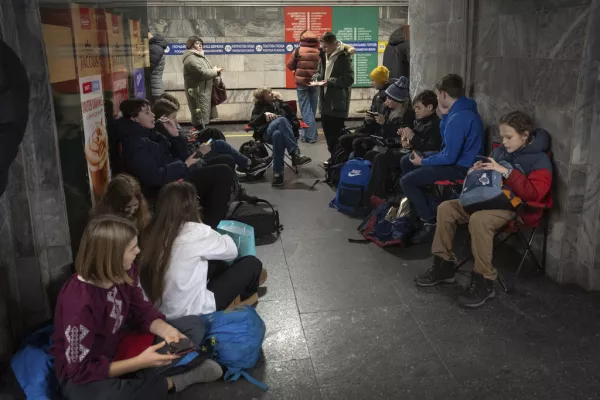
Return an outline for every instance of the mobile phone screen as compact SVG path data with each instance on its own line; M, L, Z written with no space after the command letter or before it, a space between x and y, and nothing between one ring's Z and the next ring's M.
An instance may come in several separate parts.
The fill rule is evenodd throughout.
M211 138L209 139L208 140L205 144L209 144L214 140Z
M182 339L178 342L175 342L169 343L169 352L172 354L184 354L193 351L195 347L191 341L192 340L186 339Z

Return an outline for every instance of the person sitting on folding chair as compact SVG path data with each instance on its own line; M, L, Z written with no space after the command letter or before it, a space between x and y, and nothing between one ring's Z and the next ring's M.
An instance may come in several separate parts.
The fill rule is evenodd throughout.
M251 119L248 125L253 129L255 138L266 142L272 144L273 148L273 186L282 186L284 182L284 158L286 148L294 166L299 166L304 165L313 161L309 157L302 155L298 146L298 132L300 124L295 113L288 104L282 100L281 94L274 92L267 86L255 89L253 94L255 105L253 110Z
M437 216L438 223L432 247L433 265L427 272L414 278L417 286L426 287L455 282L455 257L452 250L457 224L469 224L474 262L471 284L464 295L459 298L459 305L470 308L477 308L495 296L494 282L497 278L497 273L492 264L493 243L496 232L516 220L516 210L489 209L468 214L457 200L450 200L443 203L438 207ZM502 145L493 151L488 161L478 161L473 165L473 169L494 170L502 174L505 184L523 203L520 208L519 218L523 221L524 226L537 226L543 216L544 207L549 208L552 203L552 164L548 154L550 139L549 133L542 129L534 129L531 117L520 111L513 111L501 117L499 128L502 139Z

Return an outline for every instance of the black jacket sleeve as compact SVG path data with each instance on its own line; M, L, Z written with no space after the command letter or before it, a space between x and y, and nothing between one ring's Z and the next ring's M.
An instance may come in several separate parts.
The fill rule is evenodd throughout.
M342 72L339 76L335 77L330 77L327 82L327 86L335 88L348 88L352 86L354 82L354 73L353 69L350 55L344 51L338 58L336 62L342 63Z
M256 104L253 109L251 117L249 124L250 127L254 128L258 128L267 124L266 117L265 118L266 107L260 104Z
M174 158L176 158L184 162L190 155L187 143L187 139L180 129L178 129L179 135L176 137L171 136L161 122L157 121L155 125L155 130L166 138L167 138L170 144L170 151Z
M17 156L19 147L25 132L29 115L29 99L30 93L29 82L26 69L18 56L7 44L0 40L0 111L0 165L0 197L3 193L7 184L9 167Z
M428 124L426 124L422 130L416 128L414 131L415 136L413 138L410 142L412 149L418 150L422 152L431 151L439 151L442 145L442 141L440 132L439 119L436 118Z
M150 66L151 70L154 70L159 63L161 59L164 55L164 51L163 47L157 44L153 44L149 46L150 58Z

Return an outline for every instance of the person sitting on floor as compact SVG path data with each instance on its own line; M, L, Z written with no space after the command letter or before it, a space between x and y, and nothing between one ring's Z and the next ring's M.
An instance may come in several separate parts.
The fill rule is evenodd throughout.
M123 117L116 120L114 125L119 141L122 145L122 158L126 171L138 179L142 186L142 190L147 198L154 198L161 187L170 182L185 179L193 183L201 197L202 204L207 214L205 222L215 229L219 222L225 218L234 185L234 163L232 157L223 155L217 156L226 159L223 164L204 166L196 165L201 160L194 154L188 155L187 139L180 135L174 122L165 117L160 121L169 135L165 136L155 130L155 120L148 101L144 99L127 99L119 105Z
M389 109L386 104L387 95L385 93L389 86L395 83L397 79L389 79L389 70L383 66L378 66L369 74L373 87L378 90L372 99L371 107L365 115L364 121L362 125L356 128L354 132L342 135L339 140L340 145L348 155L353 152L353 144L354 140L361 137L380 134L381 126L376 120L376 115L383 115L387 114Z
M251 176L257 175L263 172L271 166L272 162L272 157L250 159L242 154L228 143L223 140L212 140L211 143L201 143L197 150L200 154L204 163L208 165L212 165L211 160L220 155L227 155L232 156L238 171ZM165 126L161 121L164 116L178 126L179 136L184 136L182 130L177 121L178 107L173 103L165 99L160 99L155 102L152 108L156 120L156 128L158 132L165 136L169 135Z
M408 152L412 150L423 152L439 151L441 146L440 126L440 120L436 112L438 103L436 94L430 90L425 90L417 95L412 102L416 116L413 128L401 128L396 132L401 138L402 150L390 149L383 153L375 150L369 151L364 158L372 162L371 176L367 191L369 196L376 196L375 200L384 199L391 193L397 170L401 176L400 164L401 158Z
M296 114L287 103L283 102L280 94L274 92L268 87L265 86L260 88L255 89L253 95L255 104L252 113L251 119L248 125L254 129L255 136L268 143L272 143L273 149L273 186L282 186L284 182L284 158L286 149L291 157L293 166L299 166L304 165L313 161L309 157L302 155L298 146L298 142L296 132L298 132L299 124Z
M91 212L92 218L102 215L109 214L122 216L128 219L134 223L139 233L142 233L150 222L151 218L147 202L142 192L138 180L127 174L122 173L113 178L109 183L103 196Z
M379 114L374 117L377 124L380 128L376 135L388 139L396 139L399 128L409 127L413 126L415 118L415 113L411 106L408 87L409 83L407 77L400 77L400 79L386 89L386 98L385 103L386 109L383 114ZM375 147L376 143L374 139L370 137L361 137L353 141L353 157L364 158L367 152L371 150Z
M494 282L497 278L497 272L492 264L494 238L497 231L515 218L515 210L490 209L468 214L462 207L458 199L442 202L438 209L437 218L438 223L432 247L433 265L427 272L416 277L415 281L418 286L426 287L455 282L455 269L456 259L452 249L457 225L468 224L472 243L472 252L474 259L474 269L472 273L472 284L464 295L460 296L459 303L462 307L477 308L495 296ZM506 186L522 201L552 206L552 164L548 154L550 139L549 133L542 129L533 129L533 123L530 116L520 111L513 111L501 117L499 123L502 145L493 151L488 161L478 161L473 165L473 169L494 170L502 174ZM536 226L542 217L542 208L529 208L525 206L519 216L529 226Z
M195 315L206 314L225 309L232 304L253 304L258 301L257 288L265 282L267 275L259 259L253 256L242 257L229 266L223 262L238 258L238 250L232 238L221 234L202 223L196 204L196 192L193 186L186 182L173 182L162 188L157 201L155 216L146 233L142 237L141 282L151 302L155 305L169 318L177 318L184 315Z
M133 223L123 218L112 215L103 215L90 221L85 229L75 263L76 272L63 286L58 297L55 313L51 352L55 359L55 371L60 385L62 397L68 400L95 399L127 400L132 399L164 399L169 392L181 392L191 384L216 381L222 374L222 369L217 363L209 359L186 372L171 376L168 372L179 360L179 356L167 353L167 344L188 339L199 346L206 330L198 317L185 317L165 322L165 316L153 307L142 291L133 261L139 252L136 227ZM134 357L117 361L112 360L127 329L138 329L142 332L155 335L161 339Z
M478 112L476 102L466 97L462 78L455 74L449 74L441 79L436 88L440 108L449 112L441 118L440 128L443 144L440 152L425 152L422 157L414 151L411 155L404 156L401 161L401 167L403 174L400 183L403 192L414 207L422 223L421 227L411 240L414 244L431 242L435 233L437 206L435 200L430 197L428 192L433 184L438 181L462 179L466 176L468 169L474 164L476 157L482 153L484 130L482 120Z

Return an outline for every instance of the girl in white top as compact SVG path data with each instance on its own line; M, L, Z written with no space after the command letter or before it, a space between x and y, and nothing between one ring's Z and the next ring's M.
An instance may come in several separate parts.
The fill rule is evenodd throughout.
M174 182L165 186L159 194L155 209L155 216L142 238L143 250L141 261L141 280L143 287L151 301L169 318L176 318L180 316L207 314L239 303L252 304L257 301L257 289L266 279L266 272L262 268L262 264L257 258L252 256L241 258L229 266L223 262L237 259L238 251L233 239L226 235L222 235L201 222L197 202L197 195L194 186L186 182Z

